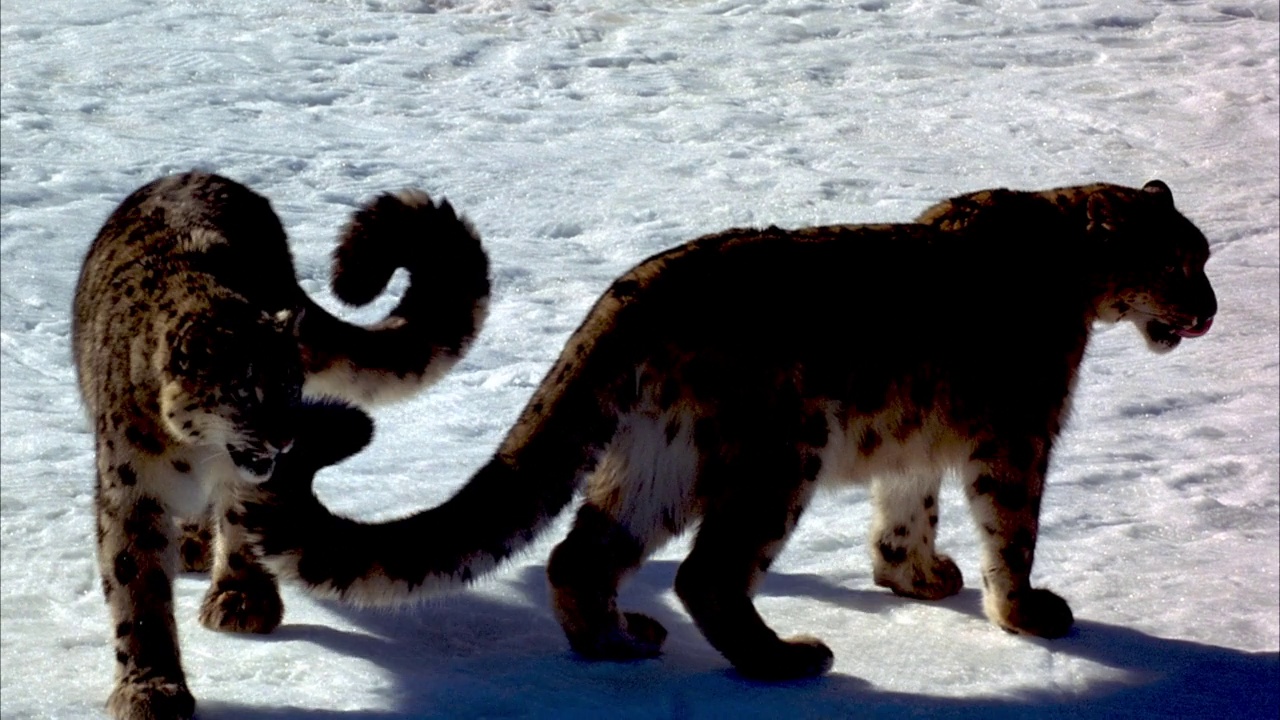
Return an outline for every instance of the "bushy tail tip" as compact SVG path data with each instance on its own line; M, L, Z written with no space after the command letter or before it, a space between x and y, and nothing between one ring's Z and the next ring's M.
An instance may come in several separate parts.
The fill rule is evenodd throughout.
M334 253L332 288L338 298L351 305L363 305L375 299L384 289L397 267L404 267L411 273L412 283L432 286L433 294L455 297L485 297L489 290L488 261L477 234L467 220L459 216L446 199L434 203L426 193L416 190L381 194L355 212L345 229Z

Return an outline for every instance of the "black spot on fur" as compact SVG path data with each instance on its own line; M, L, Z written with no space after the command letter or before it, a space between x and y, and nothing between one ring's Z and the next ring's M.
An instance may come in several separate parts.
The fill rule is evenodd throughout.
M925 509L930 509L934 507L936 501L934 495L926 495L923 500L923 504Z
M929 523L931 527L936 527L938 523L939 518L937 514L930 514L928 518Z
M163 551L169 544L168 538L158 529L150 523L143 524L134 519L132 519L126 523L127 532L130 524L137 523L141 526L133 528L133 544L139 550L153 553Z
M226 521L231 525L236 526L242 526L244 523L244 514L235 510L229 510L225 516Z
M907 557L907 548L895 547L885 542L881 542L878 546L878 550L882 558L891 565L899 565L906 561Z
M669 444L673 443L681 430L681 425L679 421L675 419L671 419L667 424L665 428L665 434L666 442Z
M231 553L227 559L228 567L235 572L241 572L245 570L249 564L245 557L239 553Z
M895 536L902 537L906 537L909 533L909 529L903 525L899 525L894 528L893 533Z
M138 479L137 474L133 467L129 463L124 463L117 468L117 473L122 484L126 486L132 486L136 485Z
M1011 545L1001 549L1001 556L1008 567L1010 572L1015 575L1026 575L1030 570L1030 565L1028 561L1028 555L1025 549L1016 545Z
M150 455L160 455L163 451L163 447L160 442L153 437L144 433L135 427L129 426L125 431L126 439L137 448Z
M135 503L131 514L136 517L157 517L165 514L164 509L156 499L149 497L143 497L138 499Z
M998 505L1015 512L1023 510L1028 505L1028 489L1020 483L1013 483L1007 482L999 484L994 496L994 500Z
M875 451L880 445L882 441L881 435L872 429L868 429L864 431L857 448L862 455L869 455Z
M988 475L982 474L974 481L972 487L974 493L978 495L985 495L989 494L995 490L996 484L995 479Z
M115 557L113 563L113 573L116 581L122 585L127 585L136 579L138 571L138 566L136 560L126 551L120 551Z
M172 590L170 580L164 570L159 568L154 568L147 572L145 579L145 584L147 592L154 598L162 602L167 602L171 600L172 596Z
M191 465L187 462L183 460L174 460L172 463L173 468L180 473L187 473L191 471Z
M133 623L130 621L123 621L116 626L115 635L116 638L122 638L130 635L133 631Z
M187 538L180 545L180 553L186 565L191 566L195 565L204 555L204 545L198 540L191 538Z
M897 440L903 441L907 439L921 428L923 423L923 418L918 410L912 410L903 414L898 423L892 430L893 435Z
M115 656L118 664L123 665L127 665L129 661L129 655L123 651L117 651Z

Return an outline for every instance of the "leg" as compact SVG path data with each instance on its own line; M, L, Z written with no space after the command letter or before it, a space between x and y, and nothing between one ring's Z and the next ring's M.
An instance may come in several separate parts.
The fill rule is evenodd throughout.
M244 508L235 491L239 481L232 480L224 485L227 489L215 503L215 515L217 519L216 552L212 572L212 584L204 599L200 614L200 623L212 630L248 633L269 633L279 625L283 616L283 605L274 576L260 564L256 551L248 542L243 522Z
M119 719L178 720L192 717L195 701L187 688L181 664L172 604L172 577L178 565L175 522L160 501L143 490L148 484L135 463L111 453L112 440L99 440L97 493L98 555L105 594L114 627L117 666L116 685L108 700L108 712Z
M708 641L745 676L765 680L782 680L815 676L830 670L834 658L830 649L817 639L804 637L782 640L762 621L751 600L758 582L782 548L813 491L813 483L794 470L797 463L737 462L739 481L759 473L777 485L769 488L765 483L719 484L729 496L709 503L693 549L678 571L675 591ZM777 473L785 468L792 472Z
M626 660L658 656L667 632L657 621L638 613L621 613L616 604L617 589L621 580L637 567L649 549L602 509L588 502L580 509L574 526L568 537L554 549L548 564L548 575L554 609L574 651L591 659Z
M982 444L967 467L965 488L983 545L984 609L991 620L1008 631L1052 638L1064 636L1073 624L1072 612L1064 600L1048 590L1031 588L1030 578L1038 530L1038 518L1051 443L1049 439L1022 437L1003 443L993 441Z
M875 514L870 538L873 558L875 583L903 596L924 599L939 599L957 593L964 584L959 567L947 556L936 554L935 533L939 510L937 502L941 477L934 475L875 477L871 488Z

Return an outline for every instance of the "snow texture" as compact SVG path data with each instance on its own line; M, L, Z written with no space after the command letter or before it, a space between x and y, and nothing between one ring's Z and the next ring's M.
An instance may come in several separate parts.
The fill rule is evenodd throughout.
M1221 311L1210 334L1155 357L1129 325L1098 331L1083 371L1074 418L1052 465L1034 579L1068 598L1079 622L1070 637L1052 642L1008 636L984 620L976 588L935 604L897 598L872 584L865 539L869 517L864 489L826 493L814 505L762 587L757 605L780 634L817 633L837 654L832 675L777 687L743 681L702 639L669 590L684 543L669 546L623 588L622 603L657 616L672 632L662 658L622 666L573 658L549 610L543 563L567 526L563 518L532 550L467 591L400 612L361 611L313 600L287 586L285 626L264 639L209 633L195 619L207 578L183 575L175 587L185 665L203 719L502 717L1269 717L1280 713L1280 265L1280 16L1275 0L474 0L3 1L0 338L3 718L100 718L114 666L93 552L92 449L69 358L69 306L79 263L102 220L127 193L157 175L196 167L232 176L269 197L288 228L304 287L327 306L357 319L377 316L394 298L355 314L327 293L328 253L350 209L378 192L412 186L450 198L479 228L494 262L495 296L490 320L473 352L447 379L417 399L377 411L378 435L368 450L320 476L318 490L337 510L366 519L391 517L441 502L485 460L590 304L616 274L655 251L727 226L908 220L936 200L983 187L1039 188L1104 180L1134 186L1159 177L1210 239ZM977 575L976 541L958 488L943 492L940 540L972 581ZM868 308L850 308L849 334Z

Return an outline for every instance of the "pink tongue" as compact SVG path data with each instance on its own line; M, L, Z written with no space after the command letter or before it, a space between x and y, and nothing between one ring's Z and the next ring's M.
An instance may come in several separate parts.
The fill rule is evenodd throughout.
M1212 317L1211 319L1206 320L1202 327L1191 329L1176 329L1174 332L1181 337L1190 338L1202 336L1208 332L1212 325Z

